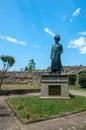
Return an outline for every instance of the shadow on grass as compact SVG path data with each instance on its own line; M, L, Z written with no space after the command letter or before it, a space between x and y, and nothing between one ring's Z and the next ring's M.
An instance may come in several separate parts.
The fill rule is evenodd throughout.
M15 94L20 94L33 93L40 92L40 89L18 89L16 90L0 90L0 95L4 95Z
M80 87L80 89L85 90L86 90L86 87Z
M75 98L75 96L69 93L69 97L71 98Z

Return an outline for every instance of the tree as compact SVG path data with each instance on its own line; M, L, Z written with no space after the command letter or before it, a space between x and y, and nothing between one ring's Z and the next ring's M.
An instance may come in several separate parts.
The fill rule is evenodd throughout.
M34 60L35 59L31 59L30 61L29 59L29 70L35 70L36 68L35 64L36 66L36 64Z
M79 75L79 83L82 88L86 88L86 72L80 72Z
M7 56L3 55L0 57L0 61L1 59L3 63L3 68L0 73L0 88L1 90L1 86L3 82L5 75L9 68L12 67L15 62L15 59L11 56L5 55Z
M35 59L31 59L30 61L29 59L29 63L28 66L25 67L25 71L32 70L36 70L36 64L34 60Z
M69 81L68 79L69 85L75 85L76 83L76 78L77 78L76 74L71 74L73 75L69 75Z

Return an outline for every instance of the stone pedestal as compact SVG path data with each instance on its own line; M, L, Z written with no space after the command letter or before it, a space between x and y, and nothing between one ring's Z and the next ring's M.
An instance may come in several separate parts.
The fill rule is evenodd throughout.
M43 74L45 75L41 75L41 98L69 98L68 83L68 75L64 75L52 74Z

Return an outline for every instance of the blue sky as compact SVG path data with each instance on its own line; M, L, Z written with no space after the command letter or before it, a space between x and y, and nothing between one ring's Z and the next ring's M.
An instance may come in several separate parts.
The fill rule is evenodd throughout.
M0 56L3 55L9 55L14 57L16 62L15 63L11 70L20 70L24 68L28 65L30 59L34 59L36 63L36 69L46 69L51 63L50 56L51 48L54 42L53 38L55 34L60 34L61 38L60 42L63 46L64 51L61 57L63 66L65 66L70 65L68 66L77 65L86 65L86 1L84 0L0 0ZM0 61L0 69L2 69L2 61Z

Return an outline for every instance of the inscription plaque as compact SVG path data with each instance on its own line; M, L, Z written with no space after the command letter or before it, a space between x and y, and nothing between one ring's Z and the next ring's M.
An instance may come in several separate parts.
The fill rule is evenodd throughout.
M50 97L51 96L61 96L61 85L50 85L48 87Z

